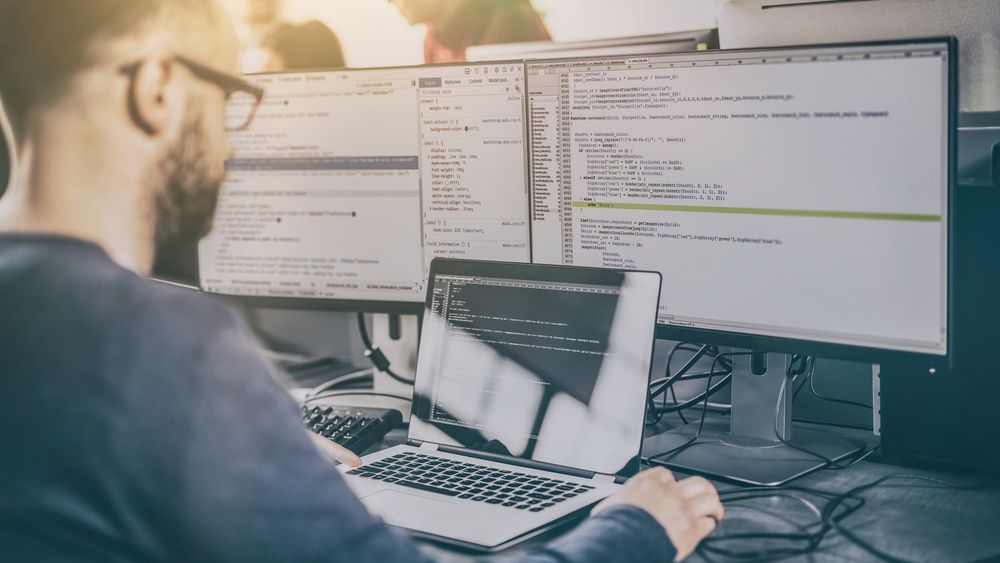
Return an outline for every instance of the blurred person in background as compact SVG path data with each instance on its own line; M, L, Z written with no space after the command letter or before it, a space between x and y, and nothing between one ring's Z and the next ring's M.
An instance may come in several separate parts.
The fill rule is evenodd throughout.
M239 16L239 20L249 29L255 40L259 42L280 27L285 13L285 0L228 0L239 8L235 10Z
M465 60L466 49L471 46L536 41L550 41L551 37L540 14L534 9L529 0L390 0L411 25L424 24L428 28L424 46L424 59L426 63L456 62Z
M312 20L300 24L282 23L261 41L261 48L266 53L267 57L263 70L270 71L338 68L346 66L343 50L339 39L330 28L318 21Z

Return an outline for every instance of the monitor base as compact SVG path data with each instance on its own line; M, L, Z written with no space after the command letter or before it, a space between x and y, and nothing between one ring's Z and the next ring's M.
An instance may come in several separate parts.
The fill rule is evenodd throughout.
M680 447L697 435L698 424L690 424L644 439L643 454L654 465L662 465L687 473L693 473L754 486L779 486L824 467L825 461L816 456L797 450L778 441L771 441L705 428L697 439L685 448ZM790 443L820 454L836 462L861 454L867 446L864 442L835 436L828 433L796 428ZM663 454L677 448L681 448L671 454Z

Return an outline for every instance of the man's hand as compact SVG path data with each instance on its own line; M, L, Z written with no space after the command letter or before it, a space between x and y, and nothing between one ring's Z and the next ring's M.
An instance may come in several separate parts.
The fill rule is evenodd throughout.
M306 430L318 450L331 459L348 465L352 467L358 467L362 465L362 460L355 454L351 451L328 439Z
M597 505L591 513L596 514L614 505L633 505L645 510L662 525L677 551L676 561L683 559L693 552L698 543L712 532L724 516L724 510L715 487L702 477L693 477L678 482L667 469L660 467L645 471L628 480L621 490Z

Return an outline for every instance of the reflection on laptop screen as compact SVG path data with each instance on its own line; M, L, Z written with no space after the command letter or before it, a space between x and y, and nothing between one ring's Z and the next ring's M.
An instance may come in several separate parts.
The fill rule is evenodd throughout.
M516 279L499 276L434 275L429 317L425 320L417 371L414 410L410 433L412 439L468 448L603 473L618 473L638 455L654 333L659 275L643 272L603 272L586 279L586 283Z

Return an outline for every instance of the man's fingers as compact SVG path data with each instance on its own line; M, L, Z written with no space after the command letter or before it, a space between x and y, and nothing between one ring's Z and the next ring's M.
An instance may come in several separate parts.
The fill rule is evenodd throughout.
M646 474L651 478L656 478L663 482L670 483L676 482L673 475L670 471L663 467L657 467L646 471Z
M710 535L718 527L718 521L709 516L705 516L697 519L694 523L694 528L699 541Z
M360 457L348 449L333 442L327 442L335 451L334 458L339 461L352 467L359 467L364 464Z
M688 478L678 482L679 491L684 498L688 499L708 493L716 493L716 489L710 482L703 478L698 476Z
M353 467L358 467L363 464L362 460L355 454L351 451L323 437L307 431L312 439L314 444L320 452L337 461Z
M688 505L695 517L707 516L718 522L722 520L724 516L724 508L716 494L714 492L707 493L688 499Z

